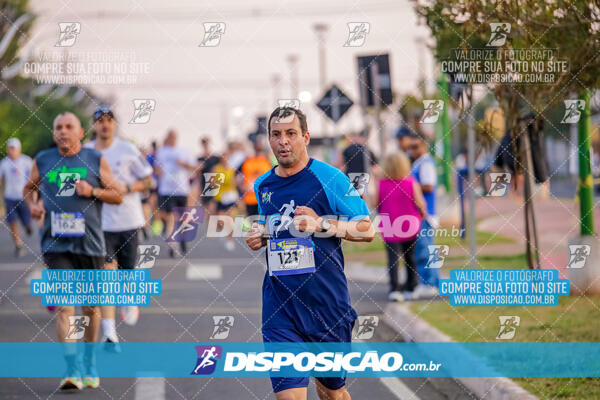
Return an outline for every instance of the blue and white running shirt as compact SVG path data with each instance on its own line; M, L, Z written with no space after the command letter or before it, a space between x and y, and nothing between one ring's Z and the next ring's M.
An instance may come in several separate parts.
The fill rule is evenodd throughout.
M307 333L327 331L353 322L358 315L351 306L347 283L344 271L344 262L340 238L334 237L321 238L313 237L316 272L288 275L270 276L267 270L263 283L262 329L288 328ZM320 216L342 216L354 221L362 220L370 214L365 203L352 186L348 177L339 170L323 162L311 158L305 168L290 177L280 177L272 169L258 178L254 187L262 222L266 223L272 239L288 238L293 237L290 231L291 219L294 215L293 211L298 206L306 206L311 208Z

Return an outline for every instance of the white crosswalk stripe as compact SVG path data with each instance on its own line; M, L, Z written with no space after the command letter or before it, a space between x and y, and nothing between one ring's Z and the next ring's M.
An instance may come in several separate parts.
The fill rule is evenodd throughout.
M384 378L379 378L383 384L391 393L395 395L397 399L404 400L419 400L419 397L399 379L395 377L386 377Z
M165 379L162 377L147 377L143 378L137 378L135 389L135 400L161 400L165 399Z
M222 279L222 269L221 265L213 264L192 264L187 267L186 272L186 280L218 280Z

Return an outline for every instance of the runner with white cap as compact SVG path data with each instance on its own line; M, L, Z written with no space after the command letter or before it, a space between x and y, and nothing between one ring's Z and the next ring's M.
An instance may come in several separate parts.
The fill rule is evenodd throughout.
M7 156L0 163L0 180L2 183L6 214L6 221L9 226L12 238L15 245L15 256L20 257L24 256L23 242L20 236L18 228L18 220L20 220L28 235L32 234L31 219L29 209L23 201L23 189L31 171L32 163L32 159L28 156L21 153L21 143L18 138L13 138L7 140Z

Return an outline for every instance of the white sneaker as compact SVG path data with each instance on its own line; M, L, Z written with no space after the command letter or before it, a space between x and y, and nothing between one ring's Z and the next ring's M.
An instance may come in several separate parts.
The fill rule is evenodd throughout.
M391 291L388 296L388 300L392 302L403 302L404 300L404 296L398 291Z
M121 309L121 316L124 323L131 326L136 324L139 318L139 310L138 306L123 306L119 309Z
M404 298L404 300L414 300L418 297L415 297L415 293L413 290L412 292L408 291L405 291L401 293Z
M228 251L233 251L235 248L235 244L233 240L226 240L225 243L225 249Z
M428 285L423 284L419 284L414 290L413 294L413 298L415 299L432 298L438 295L438 290L436 287Z

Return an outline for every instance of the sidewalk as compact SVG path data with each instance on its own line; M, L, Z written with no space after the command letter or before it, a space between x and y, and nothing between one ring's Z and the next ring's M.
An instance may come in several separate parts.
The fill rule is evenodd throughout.
M562 275L566 276L565 267L568 261L568 240L578 235L580 231L579 216L579 205L571 200L551 198L544 200L535 200L534 207L542 268L557 268ZM479 248L477 253L486 255L491 253L492 249L496 254L504 254L523 253L525 249L525 230L523 202L513 198L505 197L497 198L487 197L476 200L476 213L478 220L477 229L500 234L513 238L516 244L505 244ZM594 213L595 231L600 232L600 209L596 206Z

